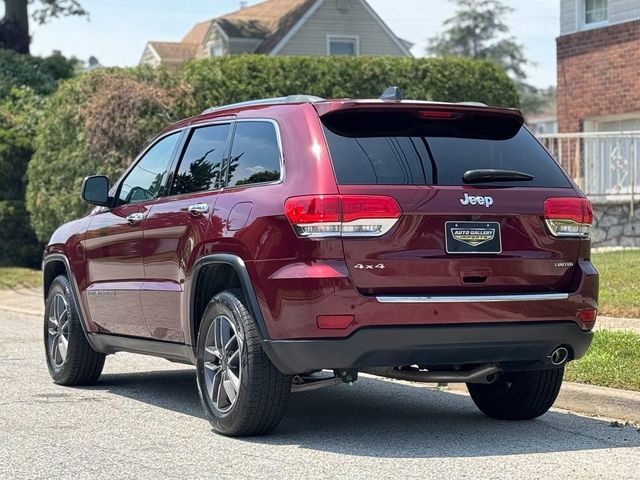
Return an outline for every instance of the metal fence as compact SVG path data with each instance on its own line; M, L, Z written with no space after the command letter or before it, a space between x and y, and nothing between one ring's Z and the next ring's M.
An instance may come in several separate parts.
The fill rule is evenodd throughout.
M600 202L612 202L629 201L632 205L640 196L640 131L631 131L627 132L570 133L556 134L540 134L536 136L590 198Z

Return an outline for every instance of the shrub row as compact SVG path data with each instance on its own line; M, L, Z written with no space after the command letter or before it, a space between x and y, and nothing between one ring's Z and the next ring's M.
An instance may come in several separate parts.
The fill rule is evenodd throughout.
M41 244L37 241L29 223L29 216L23 201L0 201L0 266L12 266L39 267L42 255L42 251Z
M437 59L416 59L385 57L275 57L245 55L222 57L188 62L175 73L145 68L98 70L65 82L47 101L37 128L36 152L29 166L26 200L38 238L45 242L58 225L84 213L87 209L78 196L83 177L92 174L106 174L114 181L156 131L173 120L199 113L207 107L252 99L303 93L329 98L377 98L387 86L396 85L402 88L406 98L445 101L479 101L494 105L517 106L518 97L512 82L500 68L489 62L457 58Z

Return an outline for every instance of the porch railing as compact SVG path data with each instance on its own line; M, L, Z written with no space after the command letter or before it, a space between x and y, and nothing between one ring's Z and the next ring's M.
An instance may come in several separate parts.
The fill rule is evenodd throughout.
M589 197L598 202L618 202L629 201L633 207L634 201L638 199L640 192L640 131L620 132L540 134L537 137Z

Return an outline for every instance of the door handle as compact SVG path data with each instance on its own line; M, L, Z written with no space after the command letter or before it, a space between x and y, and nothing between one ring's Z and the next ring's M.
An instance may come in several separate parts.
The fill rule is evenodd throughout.
M197 204L190 205L187 209L188 212L194 215L199 215L204 214L209 212L209 205L206 203L195 203Z
M136 224L140 222L145 218L145 214L141 212L137 212L137 213L130 214L130 215L126 217L127 221L131 224Z

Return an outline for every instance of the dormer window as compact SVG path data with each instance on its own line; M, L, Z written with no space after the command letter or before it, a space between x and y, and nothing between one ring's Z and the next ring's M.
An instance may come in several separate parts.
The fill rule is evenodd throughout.
M608 19L608 0L583 0L583 22L586 27L606 23Z

